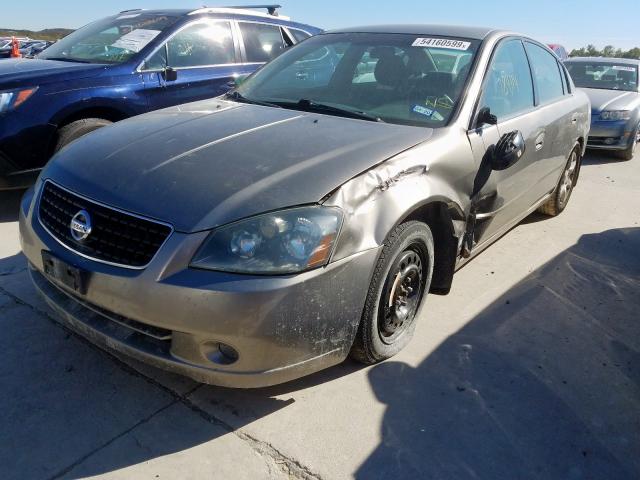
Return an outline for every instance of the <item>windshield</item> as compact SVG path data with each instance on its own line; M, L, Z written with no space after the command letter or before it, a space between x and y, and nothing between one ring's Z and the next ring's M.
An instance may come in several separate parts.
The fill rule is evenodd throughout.
M74 32L52 45L36 58L43 59L50 59L72 61L87 63L120 63L128 61L165 29L174 24L178 18L174 16L138 13L130 13L101 20L90 24Z
M568 62L564 63L577 87L588 88L613 90L634 91L638 91L638 70L637 66L626 64L619 64L607 62Z
M315 36L292 48L261 69L238 88L237 92L246 101L269 103L288 108L316 111L332 115L349 114L355 118L418 126L439 127L447 124L457 105L478 47L479 41L456 38L431 38L426 35L349 33Z

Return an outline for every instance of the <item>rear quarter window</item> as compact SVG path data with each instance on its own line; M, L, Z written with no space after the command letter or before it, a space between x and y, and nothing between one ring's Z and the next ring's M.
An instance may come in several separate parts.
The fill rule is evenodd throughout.
M290 27L288 29L289 31L293 36L297 44L298 43L299 43L306 39L310 37L311 35L303 31L295 29L294 29Z

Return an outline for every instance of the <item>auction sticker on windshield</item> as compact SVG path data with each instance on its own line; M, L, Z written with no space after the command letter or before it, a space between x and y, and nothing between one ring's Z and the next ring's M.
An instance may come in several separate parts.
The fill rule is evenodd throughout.
M439 38L418 38L413 42L412 46L417 47L443 48L467 51L472 43L460 40Z
M123 36L111 45L112 47L124 49L134 52L138 52L144 48L148 44L159 34L162 33L158 30L136 29Z

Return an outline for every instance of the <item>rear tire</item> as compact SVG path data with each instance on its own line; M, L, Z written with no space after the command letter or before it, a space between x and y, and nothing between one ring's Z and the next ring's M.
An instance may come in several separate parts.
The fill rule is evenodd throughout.
M548 216L557 216L566 208L572 193L573 189L577 182L579 172L581 163L580 148L576 146L571 153L558 183L550 198L544 204L539 207L537 211Z
M410 221L395 228L387 237L373 275L356 337L350 353L351 357L360 362L367 364L373 364L391 357L404 348L412 338L416 324L415 319L430 287L434 262L434 245L431 230L426 224L416 221Z
M55 148L54 153L57 152L70 143L79 138L93 131L113 123L111 121L99 118L88 118L75 121L59 129L58 134L58 141Z

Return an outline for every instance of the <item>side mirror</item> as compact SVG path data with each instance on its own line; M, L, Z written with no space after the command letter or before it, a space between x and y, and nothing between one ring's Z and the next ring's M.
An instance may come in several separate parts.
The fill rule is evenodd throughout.
M491 166L493 170L501 171L506 169L518 162L525 152L526 147L524 138L521 132L516 130L503 135L498 142L493 150L493 154L491 160Z
M174 69L171 67L166 67L163 72L162 74L165 81L170 82L176 81L178 78L178 71Z
M478 113L476 124L479 127L485 124L491 125L495 125L499 122L496 116L492 114L489 107L483 107Z

